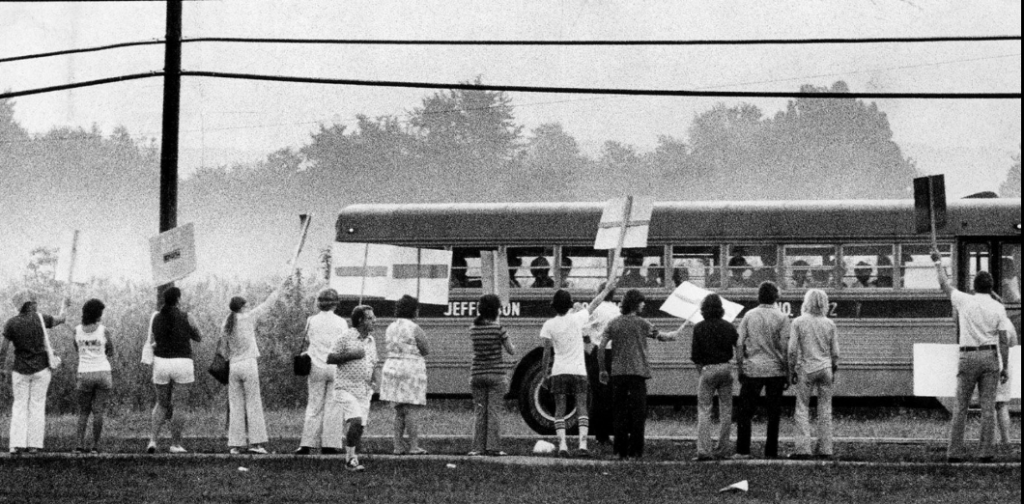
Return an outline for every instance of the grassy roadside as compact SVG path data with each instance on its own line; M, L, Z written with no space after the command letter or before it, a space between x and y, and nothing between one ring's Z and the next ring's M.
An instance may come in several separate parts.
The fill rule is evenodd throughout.
M343 471L341 461L246 461L247 472L239 472L239 462L232 460L190 460L187 464L172 460L98 462L83 460L28 460L15 463L0 461L0 474L17 484L0 484L0 502L35 503L179 503L183 502L226 503L413 503L495 503L512 504L601 502L658 504L665 503L864 503L881 504L986 502L1008 503L1021 501L1021 468L1003 468L981 471L917 468L894 470L890 468L688 466L684 469L638 463L609 467L511 467L480 463L461 463L453 470L435 461L385 460L374 462L369 472L355 475ZM751 493L739 495L720 495L718 489L742 480L750 481Z
M948 434L949 419L946 413L928 410L894 409L874 410L853 409L836 411L835 436L841 438L945 439ZM467 436L472 434L474 419L470 401L461 400L433 400L430 407L420 412L423 435L438 436ZM696 437L696 410L690 407L677 411L671 407L654 407L650 409L647 431L648 437ZM107 416L106 435L115 438L137 438L148 436L148 415L143 412L116 412ZM226 404L224 409L192 411L186 435L204 438L217 438L225 435ZM300 438L303 421L303 410L267 411L268 430L272 438ZM394 410L383 403L374 403L367 434L373 436L390 436ZM516 410L505 409L501 418L503 435L533 437L537 435L525 425ZM76 416L68 415L48 418L48 437L75 437ZM796 429L791 416L784 416L781 430L783 438L795 435ZM10 410L0 410L0 437L6 436ZM764 419L755 419L754 437L764 437L766 430ZM1014 421L1010 436L1019 441L1021 437L1021 421L1018 416ZM979 420L976 415L969 423L968 438L977 437Z

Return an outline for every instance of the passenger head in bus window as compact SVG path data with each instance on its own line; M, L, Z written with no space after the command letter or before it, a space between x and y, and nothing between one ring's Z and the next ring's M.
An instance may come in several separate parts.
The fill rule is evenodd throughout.
M894 288L894 280L892 266L892 262L888 256L879 255L876 262L878 269L877 278L874 283L874 287L881 288Z
M730 281L729 287L737 288L746 287L753 287L752 280L753 271L749 268L749 264L745 257L737 255L731 258L728 264L729 269Z
M1002 273L1001 292L1005 303L1015 304L1021 302L1020 285L1020 280L1018 277L1018 266L1012 257L1004 257L1001 262Z
M645 307L645 296L639 291L634 289L627 291L621 304L621 313L624 315L638 315L642 314Z
M689 271L687 267L674 268L672 280L676 288L680 287L684 282L688 282L690 278Z
M791 279L793 288L808 288L811 282L810 271L809 272L810 266L806 261L798 260L792 264L792 274Z
M459 255L454 255L452 263L452 274L450 284L450 288L465 288L469 282L467 270L468 266L465 258Z
M550 264L546 258L542 257L538 257L532 261L530 267L532 276L534 277L533 288L554 288L554 280L550 275Z
M572 283L569 279L571 275L573 267L573 262L571 258L567 256L562 256L561 281L561 288L566 289L574 287Z
M521 288L521 285L517 278L518 271L522 264L522 259L517 255L509 251L508 255L509 271L510 287L515 288Z
M861 260L856 266L854 270L855 282L851 287L856 288L868 288L872 287L870 280L872 276L872 269L871 265Z
M647 272L646 285L647 288L663 288L664 268L657 264L653 264L648 266Z
M647 279L641 273L644 259L642 255L632 254L624 256L624 271L618 285L624 288L643 288L647 286Z

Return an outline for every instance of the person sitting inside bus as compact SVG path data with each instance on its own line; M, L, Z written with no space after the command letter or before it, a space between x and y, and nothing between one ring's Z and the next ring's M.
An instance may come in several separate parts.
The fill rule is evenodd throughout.
M625 267L623 275L619 282L619 286L626 289L643 288L647 287L647 279L641 274L641 270L644 260L643 256L635 255L624 256Z
M854 288L871 288L873 286L870 280L872 276L872 269L871 265L861 260L856 266L854 270L855 282L849 287Z
M1007 257L1002 260L1001 264L1002 272L1001 291L1004 303L1011 304L1021 304L1020 281L1018 274L1019 270L1019 252L1016 262L1014 258Z
M675 288L679 287L685 282L689 282L690 276L688 268L675 268L673 274L672 280Z
M452 275L450 283L450 288L482 288L482 281L478 279L471 280L468 276L468 266L465 258L461 256L454 256L452 266Z
M508 254L510 288L521 288L522 286L516 277L517 277L518 271L522 264L522 259L516 255L513 255L510 250Z
M538 257L532 261L530 269L534 279L532 286L532 288L554 288L555 284L554 280L550 275L550 263L545 257Z
M567 256L562 256L562 262L561 275L560 288L564 289L568 289L573 288L573 283L568 279L571 275L573 266L573 262L571 258Z
M878 256L876 265L878 269L877 279L873 282L873 286L877 288L894 288L895 283L894 280L892 267L893 263L887 256Z
M661 267L655 264L648 266L646 281L646 288L659 289L663 287L664 268Z
M729 287L734 288L751 288L756 286L752 282L753 270L749 268L749 264L744 256L734 256L728 263L730 278L730 283Z
M809 288L813 286L813 279L810 274L810 266L806 261L798 260L793 263L791 267L792 271L791 284L791 288Z

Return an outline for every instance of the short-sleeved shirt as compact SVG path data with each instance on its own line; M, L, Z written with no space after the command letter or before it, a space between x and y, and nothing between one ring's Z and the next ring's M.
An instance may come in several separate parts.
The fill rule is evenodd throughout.
M609 323L605 331L605 339L612 342L615 347L615 353L612 361L611 376L635 376L650 379L651 375L648 353L648 338L656 337L658 333L652 324L637 315L623 315Z
M547 321L542 328L540 335L541 339L550 340L554 350L554 363L551 376L567 375L576 376L587 376L585 356L585 345L583 339L583 330L589 321L590 315L589 311L584 310L579 312L566 314Z
M738 345L741 353L739 357L743 363L743 375L752 378L765 378L786 377L788 372L787 357L790 319L775 306L759 306L746 314L741 322L738 330L740 338Z
M153 320L153 332L155 344L154 351L155 357L166 359L193 359L193 354L190 342L202 340L200 334L186 313L175 307L171 307L158 313Z
M347 391L357 398L364 399L373 396L371 384L374 371L378 363L378 354L375 339L371 336L361 340L358 330L351 329L335 342L331 353L344 353L360 347L365 353L363 358L350 361L337 366L335 389Z
M100 323L92 332L86 332L81 324L75 328L75 342L79 355L78 374L88 373L111 372L112 368L106 353L109 340L107 328Z
M45 343L44 322L47 330L53 328L55 324L55 318L43 314L43 323L41 323L39 314L32 312L20 314L8 320L3 329L3 337L13 344L15 351L15 360L13 372L23 375L31 375L41 372L49 367L49 358Z
M954 289L951 294L952 305L959 315L960 337L960 347L979 347L999 344L999 331L1008 331L1009 324L1005 307L1000 303L987 294L967 294Z
M473 326L470 330L474 354L471 370L472 376L505 376L506 372L503 357L504 344L508 337L507 333L502 326L494 323L480 326Z
M621 315L621 309L614 303L605 301L598 306L591 315L587 325L584 329L584 335L591 337L591 343L598 346L602 346L605 329L610 322Z
M346 320L328 309L310 317L307 321L307 337L309 341L307 352L313 364L320 368L328 367L327 358L338 339L350 329Z

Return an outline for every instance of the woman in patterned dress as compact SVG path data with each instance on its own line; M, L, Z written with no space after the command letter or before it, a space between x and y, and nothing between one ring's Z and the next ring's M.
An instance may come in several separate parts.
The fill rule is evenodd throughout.
M419 303L415 297L405 296L396 305L396 321L389 326L386 332L386 352L387 358L383 367L383 375L380 394L380 400L391 402L395 408L394 443L394 454L424 455L428 453L418 446L419 429L416 420L416 413L426 405L427 375L425 358L429 352L425 332L413 321L418 317ZM408 444L403 438L408 433Z

